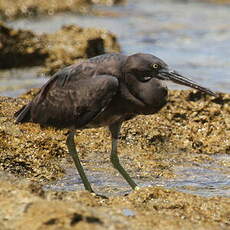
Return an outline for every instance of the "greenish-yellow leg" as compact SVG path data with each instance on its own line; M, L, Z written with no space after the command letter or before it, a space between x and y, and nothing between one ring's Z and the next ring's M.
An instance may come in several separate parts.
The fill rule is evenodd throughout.
M119 136L120 131L121 123L115 123L109 127L112 137L112 147L111 154L110 158L113 165L115 169L117 169L119 172L132 188L132 189L136 189L138 188L137 184L133 181L129 175L121 165L119 161L119 159L117 153L117 144Z
M67 137L67 138L66 142L69 153L71 156L73 160L81 178L85 188L87 190L90 192L94 193L85 173L83 168L80 162L76 149L75 145L74 138L75 133L74 132L70 132Z

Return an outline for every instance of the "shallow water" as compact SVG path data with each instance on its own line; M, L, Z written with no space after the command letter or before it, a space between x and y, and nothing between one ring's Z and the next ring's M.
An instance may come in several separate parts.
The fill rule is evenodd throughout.
M152 186L162 186L168 188L172 188L181 191L206 197L219 196L230 197L230 168L228 167L230 162L230 155L213 156L215 161L189 167L182 165L178 167L174 168L175 178L169 179L160 178L146 181L142 179L135 178L135 182L141 187ZM125 194L131 191L131 189L121 176L117 174L112 176L106 169L102 170L94 169L86 170L88 178L96 192L108 196L120 194L119 195ZM75 168L70 168L66 170L66 176L62 179L52 184L44 185L45 190L66 191L71 191L84 189L80 178ZM223 166L223 161L225 162L226 166Z
M82 16L70 14L61 14L50 17L43 17L32 19L21 19L16 21L8 22L8 25L15 28L28 29L32 30L38 33L51 33L59 29L62 25L69 24L76 24L82 26L104 28L108 29L117 35L124 54L129 54L139 52L145 52L154 54L160 57L176 69L183 73L188 74L196 81L217 91L230 92L230 76L229 72L230 64L230 7L225 5L219 5L189 1L174 1L170 0L158 1L145 0L141 1L133 0L124 6L108 7L97 7L95 10L102 12L106 15L112 15L103 17L91 16ZM27 80L14 81L18 76L27 74L19 71L19 73L15 72L10 74L8 81L2 80L0 72L0 95L12 96L16 96L27 90L29 86L41 86L44 82L44 78L37 79L33 77L29 85ZM170 88L181 88L183 87L170 84ZM9 89L8 84L14 86Z
M194 194L208 197L215 196L221 196L230 197L230 168L228 167L230 162L230 155L218 155L214 157L215 162L210 162L203 164L191 167L185 167L181 166L175 169L175 172L177 176L175 180L169 181L166 182L166 187L171 188L176 188L177 190ZM218 163L221 161L226 163L226 167Z

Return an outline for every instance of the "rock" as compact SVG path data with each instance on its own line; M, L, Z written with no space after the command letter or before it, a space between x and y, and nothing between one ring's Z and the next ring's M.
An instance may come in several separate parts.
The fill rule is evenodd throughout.
M72 229L87 229L91 230L118 229L124 230L129 229L135 230L144 229L156 229L163 230L168 229L172 230L185 229L194 229L205 230L210 229L223 230L228 229L230 223L229 218L230 206L229 199L221 197L207 198L192 195L156 187L142 188L125 196L108 197L108 199L104 199L84 191L63 192L51 191L44 191L40 185L23 180L18 180L0 172L0 224L2 230L10 230L31 229L35 230L58 229L63 229L67 230ZM127 211L133 215L126 215Z
M1 23L0 26L0 68L7 68L39 65L43 65L44 69L43 73L52 74L62 67L84 59L106 53L119 52L120 48L115 36L115 35L105 30L93 28L84 28L72 25L62 27L62 28L53 34L49 34L37 35L29 31L21 30L14 30Z
M0 225L2 230L9 230L32 229L36 230L49 229L135 229L157 229L161 230L194 229L204 230L211 229L224 230L229 228L230 203L229 198L219 197L207 198L166 189L158 186L142 188L127 195L110 196L107 200L86 191L47 191L41 186L64 175L64 168L74 167L72 161L67 153L65 143L67 130L56 130L52 128L43 129L36 124L14 124L13 113L32 98L38 90L33 90L18 98L0 97ZM161 176L172 177L173 173L172 167L187 162L197 163L209 160L208 154L222 153L229 154L230 144L229 133L230 95L221 93L217 99L191 90L185 91L170 91L169 104L157 114L149 116L139 116L123 125L119 150L121 162L134 178L138 177L148 179ZM109 163L110 139L107 131L101 128L78 131L75 139L81 160L86 163L87 169L94 173L103 163L104 170L111 175L112 167ZM227 162L224 167L228 167Z
M230 94L219 94L219 98L215 98L193 91L189 90L187 91L171 91L168 105L155 115L147 116L139 116L123 124L119 149L121 159L124 159L125 168L129 169L132 172L144 177L160 176L173 177L172 166L184 162L191 162L196 163L211 160L208 155L215 154L230 154L230 129L229 125L230 103ZM21 97L14 99L15 98L0 97L0 169L11 173L15 175L20 175L38 181L48 181L56 179L64 174L63 162L67 168L68 162L73 163L68 155L65 143L67 130L56 130L52 128L44 129L35 124L30 123L22 124L15 124L13 117L14 112L29 101L29 98L34 94L33 91ZM76 138L77 145L81 159L87 161L87 167L92 168L99 168L102 162L108 165L108 170L113 171L113 169L109 163L109 154L111 142L109 133L103 128L78 131ZM147 172L153 172L150 176Z
M120 51L120 47L114 34L111 33L106 30L93 28L84 28L73 25L69 25L63 27L55 33L51 34L43 35L40 39L47 42L46 50L48 53L48 57L45 62L45 67L44 72L47 74L52 74L56 72L60 68L72 64L77 61L81 61L83 59L88 58L102 54L107 53L118 52Z
M64 1L54 0L50 1L40 0L0 0L0 14L2 19L10 20L22 17L32 17L44 15L49 15L51 16L57 13L64 12L78 13L82 14L86 14L92 13L91 8L92 4L99 4L110 5L118 4L125 1L121 0L72 0Z
M64 12L85 13L89 11L90 3L88 0L78 0L64 1L54 0L50 1L40 0L1 0L0 3L0 13L2 18L5 19L13 19L21 17L27 17L43 15L54 15L55 13Z
M31 32L26 30L15 30L10 28L6 26L0 22L0 68L2 69L15 67L28 66L32 66L41 65L47 57L47 51L43 48L46 44L40 40L38 36Z
M0 102L0 139L0 169L11 173L15 175L22 176L29 178L34 178L38 181L43 180L51 180L63 175L64 170L61 168L59 159L65 155L66 151L63 143L60 143L60 137L63 141L64 137L56 132L54 139L50 137L54 134L51 130L52 135L50 136L47 132L45 135L38 125L30 124L26 125L22 128L14 123L13 114L16 109L20 105L26 103L26 101L22 99L16 99L4 97L1 97Z

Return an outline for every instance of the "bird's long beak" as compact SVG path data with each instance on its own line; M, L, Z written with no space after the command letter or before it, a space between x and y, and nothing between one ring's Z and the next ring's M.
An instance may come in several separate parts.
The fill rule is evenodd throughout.
M212 91L209 89L201 86L189 79L181 75L177 72L173 70L170 70L165 68L165 69L160 70L158 75L160 79L165 80L169 80L178 84L184 85L198 90L202 92L204 92L213 96L217 97L217 94Z

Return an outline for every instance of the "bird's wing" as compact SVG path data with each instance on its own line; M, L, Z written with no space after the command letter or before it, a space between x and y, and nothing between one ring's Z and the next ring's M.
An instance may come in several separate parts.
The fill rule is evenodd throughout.
M74 71L70 72L62 71L57 74L46 84L42 87L38 95L34 98L31 110L31 121L45 125L49 125L61 128L81 128L92 120L96 116L106 108L111 101L113 97L117 92L118 86L118 79L110 75L96 75L96 74L88 76L86 73Z

